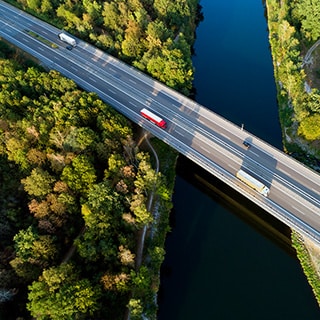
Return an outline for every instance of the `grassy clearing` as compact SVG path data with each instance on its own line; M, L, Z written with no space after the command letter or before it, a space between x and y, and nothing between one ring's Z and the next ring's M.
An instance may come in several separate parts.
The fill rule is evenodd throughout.
M59 46L55 44L39 35L32 31L28 30L25 31L31 36L35 38L45 44L51 47L52 48L57 49L58 47Z

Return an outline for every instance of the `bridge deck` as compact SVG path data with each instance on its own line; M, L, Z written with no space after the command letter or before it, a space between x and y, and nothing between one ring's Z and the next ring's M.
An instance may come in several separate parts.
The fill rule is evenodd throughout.
M49 68L55 69L75 81L78 85L86 90L96 92L101 98L127 117L159 138L199 165L225 182L290 227L320 243L320 175L243 129L195 102L87 43L77 39L77 46L71 50L66 50L66 46L57 36L62 31L0 1L0 36L34 56ZM236 172L242 169L262 182L271 190L268 197L263 196L235 177ZM158 115L168 123L165 131L140 115L140 110L145 107ZM54 48L30 35L27 29L32 31L59 47ZM251 147L244 146L242 141L247 141Z

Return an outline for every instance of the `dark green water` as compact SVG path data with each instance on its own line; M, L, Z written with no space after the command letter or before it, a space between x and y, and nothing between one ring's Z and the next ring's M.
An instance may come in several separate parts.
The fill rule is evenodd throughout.
M161 284L159 296L159 320L196 320L201 319L233 320L238 319L251 320L285 320L320 319L320 312L311 290L288 242L289 230L281 224L218 181L191 164L188 160L181 158L178 165L178 172L174 197L174 209L172 213L172 231L167 240L166 247L167 254L161 273ZM196 71L194 84L197 90L196 100L207 107L239 125L244 124L246 129L277 147L281 149L281 132L279 124L272 64L269 47L267 29L263 4L257 0L202 0L204 19L197 31L194 62Z

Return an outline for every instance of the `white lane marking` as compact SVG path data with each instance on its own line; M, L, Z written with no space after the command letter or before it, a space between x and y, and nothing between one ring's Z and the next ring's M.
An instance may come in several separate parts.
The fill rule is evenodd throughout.
M293 209L299 212L304 215L306 214L300 210L296 207L295 206L291 206Z
M289 177L292 177L292 175L285 170L279 168L279 172L280 171Z
M113 90L109 87L107 88L111 93L116 94L117 94L115 90Z
M235 171L237 172L239 170L237 168L230 164L228 164L228 168L229 167Z
M184 137L184 133L177 130L176 132L175 130L175 133L180 135Z
M200 148L205 151L209 154L211 154L211 150L208 150L210 149L203 147L205 146L199 145L199 149Z

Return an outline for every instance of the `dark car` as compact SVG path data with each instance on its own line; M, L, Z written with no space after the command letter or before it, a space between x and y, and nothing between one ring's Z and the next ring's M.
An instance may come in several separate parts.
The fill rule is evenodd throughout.
M70 45L69 45L67 46L66 47L67 50L72 50L74 48Z
M251 144L249 142L245 141L243 141L243 144L247 149L251 147Z

